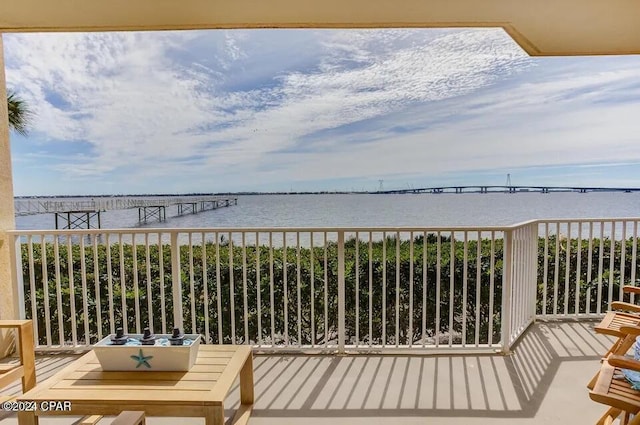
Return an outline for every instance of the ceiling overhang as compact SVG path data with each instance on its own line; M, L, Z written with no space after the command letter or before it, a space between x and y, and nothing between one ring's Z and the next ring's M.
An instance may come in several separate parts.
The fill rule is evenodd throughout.
M534 56L555 55L640 54L640 0L352 0L86 0L1 0L0 5L0 32L47 32L239 28L298 28L481 27L502 27L525 51Z

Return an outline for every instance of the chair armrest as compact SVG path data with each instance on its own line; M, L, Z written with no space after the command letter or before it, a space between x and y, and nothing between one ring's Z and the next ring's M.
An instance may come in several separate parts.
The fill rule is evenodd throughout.
M620 326L620 331L622 334L636 336L640 336L640 326Z
M611 308L614 310L628 311L640 313L640 305L638 305L621 301L614 301L616 302L612 302Z
M628 369L640 372L640 361L633 359L633 358L621 355L613 355L613 354L608 357L607 362L612 366L620 368Z
M626 285L622 287L623 292L627 293L640 294L640 287L633 286L629 285Z

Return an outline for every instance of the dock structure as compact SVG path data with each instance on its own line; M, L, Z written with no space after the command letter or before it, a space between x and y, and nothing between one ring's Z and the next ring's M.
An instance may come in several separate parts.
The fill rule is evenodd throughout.
M117 210L138 208L139 223L146 223L150 221L166 221L166 209L172 206L177 206L177 215L183 215L187 213L195 214L203 211L212 210L222 207L237 205L237 197L207 196L126 196L114 197L74 198L16 198L14 202L16 216L21 216L54 213L56 229L101 228L101 213L111 210Z

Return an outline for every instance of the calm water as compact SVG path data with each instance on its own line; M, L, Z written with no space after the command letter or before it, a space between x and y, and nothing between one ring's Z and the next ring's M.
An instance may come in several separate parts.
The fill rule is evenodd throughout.
M145 225L138 225L138 209L108 211L102 214L102 228L148 227L152 228L167 227L178 228L201 227L271 227L434 226L461 225L503 225L538 218L640 217L640 193L517 193L513 194L495 193L491 194L427 194L405 195L267 195L239 196L237 206L178 217L176 205L167 209L167 222L152 221ZM17 218L17 229L51 229L55 227L53 213Z

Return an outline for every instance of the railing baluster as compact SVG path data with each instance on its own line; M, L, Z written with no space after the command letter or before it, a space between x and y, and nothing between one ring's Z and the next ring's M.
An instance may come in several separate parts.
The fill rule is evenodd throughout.
M549 222L544 223L545 231L544 245L543 262L544 271L543 274L543 281L542 304L541 313L543 316L547 316L547 300L548 282L549 260L548 250L549 248Z
M127 308L126 293L126 286L124 252L123 242L122 237L122 233L118 233L119 253L120 275L121 298L122 314L122 326L126 335L129 333L128 320Z
M188 259L189 263L189 288L190 292L189 295L191 307L190 309L191 313L191 333L196 333L197 331L196 317L195 288L194 263L193 244L193 236L192 232L188 232L188 240L189 250L188 248L189 255Z
M260 236L259 232L255 232L256 240L256 285L257 319L257 330L256 345L263 345L262 328L262 313L261 306L262 308L261 293L261 286L260 263Z
M373 275L372 242L373 234L370 230L369 234L368 245L368 262L369 274L368 279L369 293L368 302L369 300L368 322L369 328L368 330L369 334L368 339L369 339L368 343L369 347L372 347L373 341Z
M184 330L183 317L183 295L181 277L180 247L178 235L178 231L171 231L171 256L172 278L172 288L173 310L173 318L174 322L173 326Z
M453 323L455 283L455 235L453 230L450 235L450 270L449 301L449 323L448 327L449 337L449 347L451 347L453 343L453 338L454 328Z
M343 353L345 349L345 275L344 271L345 265L345 238L344 231L338 231L337 243L338 247L337 257L338 275L338 343L338 352Z
M154 319L153 314L153 294L152 287L151 268L149 234L145 233L144 243L145 249L145 265L147 288L146 287L147 307L147 318L148 326L151 331L155 333Z
M105 233L106 244L107 264L108 299L109 313L109 321L110 333L114 335L116 327L115 322L115 317L113 281L113 273L112 260L110 238L111 234Z
M414 237L413 232L410 232L409 237L410 237L409 244L409 310L409 326L407 342L408 346L411 348L413 345L414 340L413 335L413 315L414 293Z
M84 236L80 234L80 264L81 282L81 286L83 305L84 340L86 346L91 344L89 324L88 305L87 277L86 266Z
M476 254L476 281L475 296L476 300L475 311L475 338L474 340L476 348L480 343L480 311L481 287L481 283L482 275L481 271L482 247L482 234L479 230L477 233Z
M77 318L75 298L74 270L73 265L73 249L72 244L71 235L67 235L67 262L68 282L69 288L70 310L71 322L72 342L73 346L78 346L77 329Z
M34 347L39 347L40 343L38 324L38 314L35 281L35 274L33 244L33 235L29 235L27 244L28 244L29 277L29 284L31 297L31 317L33 325L34 343ZM21 256L21 253L17 254Z
M609 280L608 303L607 308L611 310L611 304L613 300L614 271L615 247L615 236L616 226L615 221L611 221L610 251L609 274ZM622 291L622 288L619 289Z
M139 285L138 276L137 249L136 234L131 234L132 240L131 246L133 255L133 277L134 293L135 311L136 329L136 333L141 333L141 319L140 306Z
M211 343L211 339L209 319L210 312L209 309L208 274L207 255L207 249L206 236L205 232L201 232L202 244L201 252L202 258L202 269L203 293L204 303L203 307L204 325L205 338L204 339L205 343Z
M604 259L604 221L600 221L600 240L599 249L598 272L598 281L597 304L597 314L601 314L602 300L602 290Z
M528 263L530 267L529 275L530 283L530 321L535 320L537 309L537 304L538 296L537 298L538 275L538 255L539 257L538 248L539 243L538 230L538 224L534 223L529 226L530 242L530 257Z
M233 236L232 232L228 232L228 244L229 266L228 268L229 272L229 284L230 306L230 313L231 335L231 344L237 344L236 336L235 315L235 291L234 282L233 241Z
M359 234L357 231L355 234L355 345L356 347L360 346L359 314L360 308L360 302L359 298L360 288L360 281L359 277L360 272L359 261L359 249L360 241Z
M221 284L221 272L220 249L220 242L221 242L219 233L215 232L216 265L216 300L217 316L218 344L224 344L223 325L222 295Z
M553 315L556 316L558 312L559 302L559 256L561 231L560 230L560 224L558 221L556 224L555 252L554 275L554 294Z
M439 230L437 233L436 258L436 280L435 284L436 288L435 325L435 343L436 347L439 347L440 339L440 314L441 292L441 238L441 234Z
M577 255L576 273L575 294L575 301L574 312L577 317L580 313L580 292L581 270L581 257L582 251L581 247L582 243L582 223L577 223L578 225Z
M566 247L565 254L566 252L565 261L565 276L564 299L564 315L567 316L568 315L569 297L569 287L570 283L569 281L570 277L571 265L571 259L570 255L571 249L571 233L572 223L567 221L567 230Z
M328 274L327 239L327 233L326 231L323 233L324 237L324 325L325 339L324 344L326 348L328 345L328 336L329 338L328 328Z
M302 327L301 294L301 254L300 237L300 233L298 230L296 233L296 255L297 287L297 318L298 332L297 339L298 347L302 347Z
M161 314L161 318L162 332L166 334L167 333L166 318L165 290L164 267L164 258L163 249L162 234L158 232L158 250L160 282L159 286L160 288Z
M48 271L47 250L46 237L43 233L41 236L41 248L42 270L42 280L44 296L45 322L46 326L45 325L46 338L47 346L52 346L51 326L51 322L50 320L51 316L50 307L49 292Z
M247 264L246 241L246 234L243 230L242 235L242 256L243 278L243 310L244 316L243 320L244 324L244 343L248 345L250 338L249 340L248 317L248 304L247 281Z
M383 258L382 263L383 269L382 304L382 346L385 347L387 343L386 334L386 308L387 310L386 295L387 290L386 287L386 238L386 232L383 232L383 241L382 250Z
M620 274L619 297L619 300L623 301L623 287L625 284L625 273L626 251L626 226L627 222L622 220L622 235L621 239L620 262L619 270Z
M512 253L512 282L511 286L512 296L510 323L511 330L510 333L510 342L515 339L515 335L521 324L524 316L524 310L522 300L523 287L525 271L523 263L526 258L526 247L523 241L524 237L522 228L518 228L512 232L513 236Z
M57 311L59 331L59 346L65 346L64 325L64 313L62 299L61 283L60 262L59 241L57 235L54 239L54 243L55 269L56 295L57 303L56 307Z
M275 346L275 316L274 283L274 264L273 241L273 231L269 231L269 253L270 287L270 308L271 330L271 342L272 346Z
M591 290L592 268L593 242L593 222L589 222L588 240L588 253L587 258L588 262L587 269L587 276L586 307L585 312L588 316L591 312Z
M633 224L633 231L632 250L632 254L630 284L633 286L637 286L636 282L637 252L637 247L638 225L638 221L634 219ZM630 298L630 302L633 303L635 302L635 294L631 292Z
M395 272L396 270L395 307L395 344L397 348L399 346L400 332L400 236L400 232L396 232L396 250L395 254L396 258Z
M489 300L488 330L487 342L489 346L493 346L493 327L494 307L494 303L495 271L495 231L491 231L490 258L490 277ZM504 250L504 244L503 247Z
M103 338L102 329L102 319L101 296L101 288L99 268L99 263L98 240L99 234L94 234L92 239L93 257L93 264L95 295L96 317L96 321L98 340L100 340Z
M465 230L463 240L463 293L462 316L462 342L461 340L462 347L466 347L467 323L467 313L468 281L467 283L468 277L468 234Z
M310 298L311 304L310 308L311 312L311 346L315 347L316 343L315 310L315 274L314 243L314 233L313 230L310 234Z
M426 345L426 322L427 300L427 278L428 272L427 251L427 231L423 231L423 247L422 245L423 252L423 264L422 295L422 347L424 348Z
M284 310L283 308L284 318L284 345L289 347L288 316L288 281L287 271L288 267L287 262L287 243L286 238L287 232L282 232L283 242L282 261L283 267L283 302Z

